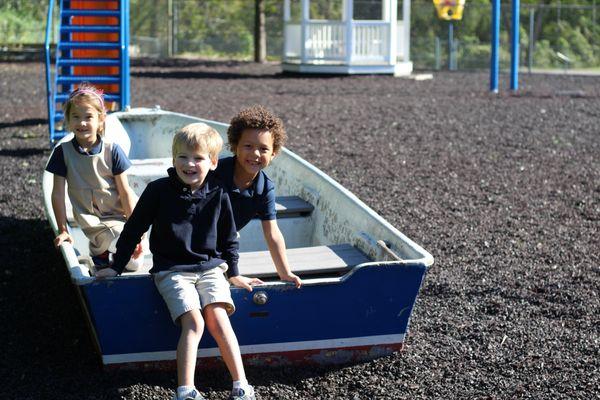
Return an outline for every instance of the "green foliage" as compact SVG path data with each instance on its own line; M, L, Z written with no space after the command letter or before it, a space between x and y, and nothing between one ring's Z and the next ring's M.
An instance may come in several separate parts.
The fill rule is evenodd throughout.
M47 8L31 2L19 1L11 1L5 0L0 6L0 44L26 44L43 43L45 36L45 24Z
M251 58L253 51L254 19L255 0L130 0L131 16L131 33L134 38L150 38L161 47L160 53L165 55L169 38L170 4L175 6L175 41L179 55L186 53ZM591 7L595 0L521 0L521 65L527 65L529 46L529 9L534 10L536 26L533 57L534 67L561 67L555 52L561 52L572 60L571 67L596 67L600 65L600 1L596 0L596 17ZM454 22L454 36L457 42L457 58L459 68L489 68L491 8L491 0L467 0L462 20ZM433 68L437 62L444 66L447 59L448 22L439 20L431 0L413 0L411 12L411 57L416 67ZM43 43L48 2L37 0L0 0L0 44ZM283 0L265 0L268 55L272 58L280 56L283 43ZM315 19L342 20L342 0L310 0L310 17ZM501 31L501 65L506 65L509 50L510 2L506 1L502 6ZM381 0L354 0L354 18L359 19L376 18L380 13ZM301 12L299 0L290 0L292 21L299 21ZM398 0L398 16L402 15L402 0ZM439 44L439 55L435 51L436 37Z
M533 67L557 68L563 66L555 53L560 52L568 56L572 60L570 67L596 67L600 65L600 3L596 6L597 20L593 19L592 0L522 0L520 20L521 65L527 65L530 40L529 12L530 8L534 11L535 25L541 27L541 31L535 33L533 60ZM471 68L488 68L490 56L491 16L490 0L467 0L462 20L453 22L455 39L458 43L457 48L458 69ZM440 53L437 57L437 62L444 68L447 64L448 42L448 21L438 20L431 1L412 1L411 57L417 68L432 68L436 65L434 45L436 36L440 42ZM500 64L503 69L509 65L510 55L510 30L511 16L510 1L502 4L500 25Z

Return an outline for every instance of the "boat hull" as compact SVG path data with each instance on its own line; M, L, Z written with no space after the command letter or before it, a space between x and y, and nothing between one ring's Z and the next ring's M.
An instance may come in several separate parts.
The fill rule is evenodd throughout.
M297 290L292 285L277 284L260 286L252 292L232 287L232 295L237 310L230 318L243 355L252 365L283 365L296 363L315 364L342 363L376 358L401 348L408 330L409 320L419 288L426 272L426 266L417 264L383 265L374 263L359 267L340 280L323 279ZM102 329L95 329L103 364L110 366L170 366L175 358L175 346L179 337L179 329L170 319L167 308L155 288L151 276L108 281L95 281L79 287L93 326ZM198 357L204 359L219 357L218 347L210 335L205 334L200 343ZM268 299L265 304L257 304L252 300L257 293L265 294ZM204 360L199 365L211 366L212 362Z

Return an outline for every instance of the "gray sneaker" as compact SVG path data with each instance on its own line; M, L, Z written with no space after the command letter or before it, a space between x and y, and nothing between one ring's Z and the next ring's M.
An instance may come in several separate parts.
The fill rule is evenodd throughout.
M233 389L228 399L229 400L256 400L255 392L252 386L248 385L248 390L247 392L242 389Z
M195 390L192 394L187 396L184 398L179 398L176 392L173 398L173 400L206 400L199 391Z

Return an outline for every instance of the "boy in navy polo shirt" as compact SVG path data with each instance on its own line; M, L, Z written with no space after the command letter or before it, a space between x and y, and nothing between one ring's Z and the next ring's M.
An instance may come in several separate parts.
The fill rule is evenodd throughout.
M143 192L117 243L117 250L112 268L96 272L96 277L111 277L121 273L140 239L152 224L150 247L153 257L153 266L150 271L154 276L155 283L167 305L173 321L181 325L181 334L177 349L178 388L174 400L199 400L204 398L194 386L194 376L198 347L205 324L217 343L224 361L234 381L230 399L250 400L255 398L254 390L247 382L237 339L228 318L235 310L228 283L223 274L226 270L229 281L236 286L252 291L251 284L263 283L259 280L240 276L238 270L238 243L233 214L228 194L212 176L207 176L210 171L216 168L223 141L217 131L202 123L195 123L186 126L174 135L172 150L174 167L168 170L168 177L151 182Z
M250 220L256 216L260 218L265 239L278 274L281 280L293 282L298 289L302 283L300 278L291 272L287 259L285 241L276 221L275 198L275 189L274 184L263 171L278 153L283 145L286 138L285 130L282 121L263 106L253 106L242 110L232 119L227 133L229 146L234 156L220 160L218 167L214 173L223 183L230 196L237 230L241 230Z

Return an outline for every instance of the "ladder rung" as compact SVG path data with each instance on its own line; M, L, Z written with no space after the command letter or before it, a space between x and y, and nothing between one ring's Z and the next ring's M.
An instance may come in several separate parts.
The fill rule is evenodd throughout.
M72 25L70 26L62 26L60 29L61 33L71 33L88 32L111 33L120 33L120 27L115 25L116 26L106 25Z
M87 16L108 17L120 17L120 10L112 10L90 9L63 9L60 14L64 17L79 16Z
M120 102L121 97L119 93L105 93L103 96L105 101L108 102ZM61 103L62 103L68 100L69 94L65 93L60 93L55 95L55 101Z
M77 84L85 81L87 82L101 84L120 84L120 76L92 75L79 75L77 76L61 76L57 77L56 82L59 85L73 84Z
M116 58L111 59L105 58L80 58L72 59L67 58L63 59L58 59L58 67L77 66L120 66L121 61Z
M79 41L77 42L62 42L58 43L58 47L60 50L77 49L120 49L120 42L85 42Z
M61 111L56 111L54 115L54 118L55 122L59 122L63 120L64 118L64 113Z

